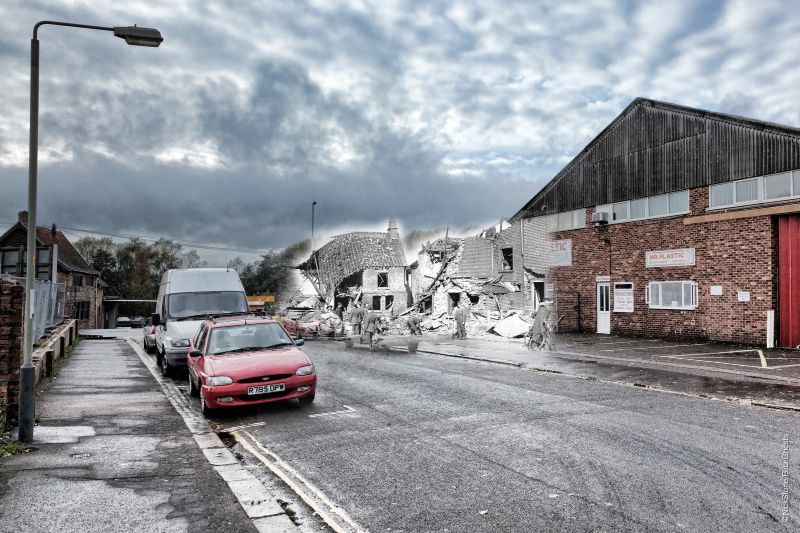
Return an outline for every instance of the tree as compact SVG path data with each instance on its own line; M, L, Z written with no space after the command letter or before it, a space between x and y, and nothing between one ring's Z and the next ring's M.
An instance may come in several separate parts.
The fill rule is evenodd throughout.
M103 237L99 238L93 237L82 237L76 241L73 245L84 259L90 264L92 264L94 256L101 250L113 256L116 250L116 246L110 237Z
M196 250L193 249L181 255L181 268L200 268L205 266L208 264L202 260Z

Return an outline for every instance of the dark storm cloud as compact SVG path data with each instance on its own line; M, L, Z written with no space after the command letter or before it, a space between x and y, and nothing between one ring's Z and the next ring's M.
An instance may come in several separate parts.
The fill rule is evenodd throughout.
M475 225L512 214L637 95L791 124L800 123L795 100L800 79L794 51L800 46L800 29L780 1L736 2L678 0L667 3L608 0L585 2L411 2L278 1L72 2L9 0L0 5L0 221L11 221L24 203L27 158L28 54L30 28L37 19L52 18L97 23L155 25L166 38L161 49L137 49L101 33L49 28L42 34L41 188L42 221L126 233L135 232L264 248L284 245L307 236L310 201L319 200L319 228L331 231L383 226L389 217L398 217L406 229Z
M45 122L53 138L69 138L68 149L77 154L76 161L45 166L41 172L41 222L59 221L76 227L115 228L215 242L243 243L260 250L307 238L310 201L319 200L319 228L323 231L361 221L382 223L394 216L423 228L450 223L461 227L478 219L492 220L513 210L519 200L513 183L494 183L488 178L457 179L442 172L442 154L423 138L401 133L367 119L359 109L333 96L325 96L300 67L287 64L263 63L256 68L253 92L238 105L235 84L222 82L204 86L188 98L197 107L185 115L196 117L203 139L215 140L220 156L231 164L215 169L187 168L178 164L164 164L151 157L140 157L133 166L84 152L80 147L108 143L116 154L157 149L170 138L170 108L177 103L167 98L156 98L163 88L154 88L152 93L81 90L67 97L89 99L95 112L89 115L72 112L48 114ZM344 137L357 159L341 166L326 156L333 138ZM17 185L0 203L0 211L16 210L13 198L22 196L22 172L5 171L4 179Z

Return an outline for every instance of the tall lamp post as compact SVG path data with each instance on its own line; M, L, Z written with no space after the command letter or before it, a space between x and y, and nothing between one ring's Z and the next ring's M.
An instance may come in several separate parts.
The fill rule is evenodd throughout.
M22 442L31 442L33 438L35 407L35 368L32 362L33 344L33 331L35 282L36 222L38 166L38 116L39 84L39 50L38 29L44 25L50 25L108 31L125 40L127 44L137 46L158 47L163 40L159 30L134 26L122 27L109 27L54 21L40 21L34 25L31 46L30 120L28 203L26 264L26 293L24 315L24 337L23 342L24 358L20 373L20 391L18 439Z

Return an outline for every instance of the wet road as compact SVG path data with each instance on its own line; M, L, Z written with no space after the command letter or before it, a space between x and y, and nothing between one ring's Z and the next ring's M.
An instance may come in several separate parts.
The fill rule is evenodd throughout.
M266 422L247 431L300 472L370 531L794 531L800 527L795 501L790 502L789 522L782 523L782 456L785 435L790 438L789 492L800 494L800 473L797 468L798 414L737 405L438 356L391 353L345 352L339 344L318 342L306 344L306 350L316 363L321 381L316 403L309 409L290 403L247 410L218 420L223 427L260 422Z

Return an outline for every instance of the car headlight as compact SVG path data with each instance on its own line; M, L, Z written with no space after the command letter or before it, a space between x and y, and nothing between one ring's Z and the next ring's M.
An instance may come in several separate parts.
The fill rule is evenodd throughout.
M189 344L189 339L173 339L168 337L167 340L172 347L177 348L188 348L190 343Z
M314 373L314 369L313 364L301 367L296 371L296 375L302 376L309 375L313 373Z
M211 386L220 386L232 384L233 382L232 378L227 376L206 376L206 385Z

